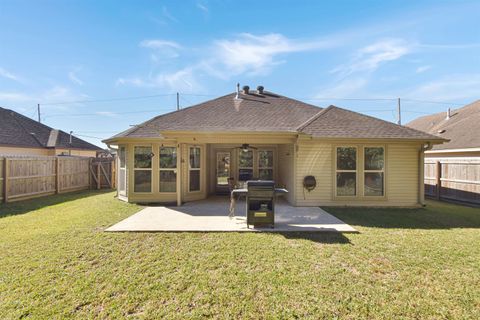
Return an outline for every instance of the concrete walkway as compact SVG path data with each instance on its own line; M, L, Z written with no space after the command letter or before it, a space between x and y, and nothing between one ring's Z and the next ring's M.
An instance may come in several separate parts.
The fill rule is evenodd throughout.
M180 207L174 207L154 206L148 207L108 228L104 231L115 232L133 232L137 231L152 232L158 231L177 232L207 232L211 231L222 232L296 232L300 231L311 232L357 232L354 228L340 220L318 207L292 207L284 199L277 199L275 215L275 228L247 228L245 214L245 201L237 201L235 210L236 216L232 219L228 218L229 208L229 199L222 197L213 197L204 200L187 203Z

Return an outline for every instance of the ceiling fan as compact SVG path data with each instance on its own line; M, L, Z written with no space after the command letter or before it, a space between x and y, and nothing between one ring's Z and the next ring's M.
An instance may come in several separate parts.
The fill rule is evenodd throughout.
M237 148L240 149L245 152L246 152L250 149L254 149L257 150L258 148L250 146L249 144L243 144L239 147Z

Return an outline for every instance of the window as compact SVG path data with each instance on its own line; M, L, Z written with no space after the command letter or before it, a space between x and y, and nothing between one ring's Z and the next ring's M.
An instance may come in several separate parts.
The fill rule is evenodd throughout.
M134 151L134 192L151 192L152 166L152 156L153 158L152 148L148 146L135 146Z
M118 151L119 163L118 188L119 194L123 196L126 196L126 150L125 146L121 146Z
M384 178L385 156L384 147L364 147L364 196L384 196Z
M189 166L189 190L190 192L195 191L200 191L201 186L200 181L201 155L201 151L200 147L190 147Z
M259 179L264 180L273 180L273 151L269 150L259 150L258 153L258 173Z
M159 158L159 192L176 192L177 153L176 147L160 147Z
M253 157L253 151L251 150L245 150L241 149L239 153L239 163L238 167L239 173L239 181L244 181L251 180L253 177L254 164Z
M119 148L119 164L120 168L125 168L126 158L126 148L123 146Z
M337 147L336 152L336 196L356 196L357 192L356 190L357 166L357 149L354 147Z

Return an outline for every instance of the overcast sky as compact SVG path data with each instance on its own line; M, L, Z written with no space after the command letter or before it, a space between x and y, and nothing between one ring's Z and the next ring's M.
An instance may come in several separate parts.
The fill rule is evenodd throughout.
M183 107L234 91L237 82L254 88L261 84L268 90L320 106L335 105L396 122L396 97L402 98L403 124L423 114L438 112L480 99L480 1L329 1L245 1L42 1L0 0L0 105L36 119L36 104L41 103L42 122L101 145L99 138L106 138L152 117L175 109L176 92L180 92L180 103ZM437 103L418 102L413 100L432 101Z

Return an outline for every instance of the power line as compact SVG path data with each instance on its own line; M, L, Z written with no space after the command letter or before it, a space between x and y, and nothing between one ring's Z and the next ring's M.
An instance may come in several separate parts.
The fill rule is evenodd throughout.
M410 99L402 98L402 101L413 102L426 103L433 104L450 105L455 105L462 106L467 104L465 103L458 103L448 102L436 101L424 100Z
M101 140L105 139L103 138L93 136L78 134L75 133L72 135L76 136L90 138Z
M297 99L313 101L318 100L318 101L331 100L351 101L395 101L398 99L396 98L344 98L326 97L306 98L299 97L301 98L297 98Z
M87 133L117 133L118 131L118 130L116 131L76 131L74 132Z
M108 112L110 111L92 113L76 114L54 114L46 116L47 118L54 117L67 117L88 116L108 116L126 114L148 113L155 112L164 111L161 109L156 109L152 110L141 110L137 111L121 112Z
M402 110L402 112L410 113L423 114L432 114L431 112L413 111L415 110L404 110L406 109Z
M68 104L85 103L102 102L121 101L128 100L145 99L159 97L172 96L176 94L174 93L171 93L167 94L158 94L154 95L136 96L129 97L115 98L98 99L86 100L69 101L59 102L46 103L42 103L42 105L63 105Z
M208 97L217 97L221 95L205 94L200 94L184 93L180 93L182 92L178 93L184 96L186 95L187 96L191 96Z

